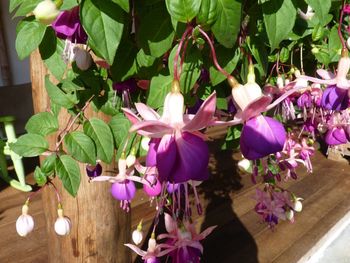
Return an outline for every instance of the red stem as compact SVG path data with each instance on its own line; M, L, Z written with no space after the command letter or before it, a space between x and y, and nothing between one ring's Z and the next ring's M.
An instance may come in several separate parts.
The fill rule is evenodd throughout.
M58 202L61 206L61 200L60 195L55 185L50 181L49 184L53 186L55 192L57 197Z
M232 77L229 73L224 70L219 64L217 60L216 52L213 44L211 40L205 31L198 27L198 28L200 32L206 39L210 47L212 55L213 62L218 71L220 72L227 77L227 78Z
M190 32L193 28L192 26L188 26L184 33L183 34L179 43L178 48L175 55L174 60L174 79L179 81L178 64L179 55L183 44L186 37Z
M342 6L340 12L339 24L338 29L338 34L342 44L342 48L345 49L346 49L346 47L344 39L341 32L341 28L343 20L344 7L344 3L345 1L343 0L342 2Z

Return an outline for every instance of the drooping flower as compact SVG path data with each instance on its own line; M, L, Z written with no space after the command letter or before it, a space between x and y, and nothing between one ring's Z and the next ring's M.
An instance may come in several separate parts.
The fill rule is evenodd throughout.
M142 242L143 238L142 225L142 220L141 220L137 227L132 233L132 239L135 244L138 245Z
M70 232L71 227L71 223L70 219L63 214L63 210L64 209L60 208L56 211L58 212L58 217L54 225L55 232L59 235L64 236L64 235L68 235Z
M247 121L243 127L240 140L240 145L241 151L245 158L249 160L255 160L276 152L282 151L286 138L286 132L282 124L272 118L261 115L258 116Z
M347 137L344 129L342 128L344 127L333 127L327 131L325 138L325 142L329 145L338 145L347 143Z
M28 210L29 208L27 203L23 205L22 210L22 215L18 217L17 221L16 222L16 229L18 234L23 237L27 236L34 228L34 221L32 217L28 214Z
M52 24L52 28L55 30L57 37L58 37L64 40L68 39L69 40L73 43L81 44L85 44L87 40L87 35L82 26L80 21L79 14L79 6L75 6L71 10L67 10L60 13L56 19Z
M86 172L88 176L88 177L93 178L101 175L102 173L102 167L100 163L98 162L97 161L96 165L92 165L88 164L86 167Z
M335 110L339 111L347 109L349 105L349 102L348 91L344 89L341 89L334 85L331 85L326 88L323 92L322 96L321 105L322 107L328 110Z
M208 126L213 122L216 105L216 94L214 93L205 100L195 115L183 114L184 106L184 99L180 91L179 83L175 80L172 86L172 91L167 94L164 104L163 113L161 117L152 109L146 105L141 103L136 103L135 105L143 120L142 120L129 109L123 109L126 115L133 124L130 130L131 132L136 131L141 135L153 138L150 144L150 149L147 158L147 166L157 166L159 175L160 182L167 181L176 183L180 183L192 180L202 181L208 178L207 167L209 156L208 148L201 135L198 131ZM196 162L196 166L192 166L193 162Z
M79 48L80 47L75 47L73 51L74 53L74 60L76 63L76 65L80 70L85 71L89 69L91 67L92 63L92 58L90 54L87 50Z

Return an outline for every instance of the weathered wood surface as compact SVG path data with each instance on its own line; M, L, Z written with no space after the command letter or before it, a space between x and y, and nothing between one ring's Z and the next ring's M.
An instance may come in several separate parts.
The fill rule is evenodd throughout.
M227 151L219 151L217 147L213 147L210 164L212 176L210 180L201 187L201 199L204 205L204 215L196 218L199 230L211 225L218 225L217 229L210 235L204 243L205 251L202 262L228 262L291 263L296 262L341 218L350 210L350 170L348 164L339 163L329 160L318 152L313 160L314 168L314 173L310 175L305 175L304 170L300 168L299 175L299 180L286 182L286 187L305 199L303 212L297 214L295 223L281 222L273 232L262 224L253 210L255 202L252 198L256 187L251 184L249 176L236 172L234 159L238 159L240 155ZM0 262L21 262L25 263L40 262L48 262L47 244L59 239L53 232L52 224L46 227L51 233L47 236L42 203L39 197L36 197L30 208L36 223L35 231L26 238L20 238L15 231L15 221L20 213L21 206L27 195L6 187L0 193L0 230L2 234L0 241ZM154 208L150 207L145 195L139 190L138 197L133 204L132 215L132 226L135 228L143 215L145 231L151 224L154 213ZM83 228L80 224L74 218L73 223L76 227ZM100 223L104 223L102 215ZM79 249L87 249L85 246ZM89 262L83 260L79 262Z
M53 263L69 263L80 262L103 263L124 263L130 261L131 253L123 244L130 241L130 215L125 213L119 209L119 205L111 196L109 192L110 185L107 183L102 183L90 184L85 176L85 169L84 165L80 165L82 177L77 197L73 198L63 189L60 180L53 180L62 196L64 212L72 220L72 228L69 236L61 237L57 236L53 228L54 223L57 218L57 201L52 187L46 187L43 191L42 196L44 213L47 220L46 226L48 242L48 262ZM40 112L49 109L49 101L45 89L44 76L48 73L37 50L31 56L31 73L33 96L34 112ZM69 116L63 108L59 117L60 127L68 122ZM56 138L53 135L49 140L51 149L55 147ZM85 113L86 117L98 116L89 109ZM105 170L113 170L114 164L102 167Z

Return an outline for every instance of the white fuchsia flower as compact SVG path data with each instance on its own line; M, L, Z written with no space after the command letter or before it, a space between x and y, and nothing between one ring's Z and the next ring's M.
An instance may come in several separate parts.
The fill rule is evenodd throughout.
M44 0L37 5L33 11L33 15L34 14L36 19L42 23L49 25L50 24L54 21L59 14L59 11L56 5L53 1L49 0Z
M137 227L132 233L132 239L135 244L138 245L142 242L143 238L142 225L142 220L141 220Z
M26 235L33 231L34 226L34 221L32 217L33 216L28 215L28 211L29 207L28 206L28 202L25 202L27 203L23 205L22 210L22 215L18 217L17 221L16 222L16 230L19 235L23 237L28 236Z

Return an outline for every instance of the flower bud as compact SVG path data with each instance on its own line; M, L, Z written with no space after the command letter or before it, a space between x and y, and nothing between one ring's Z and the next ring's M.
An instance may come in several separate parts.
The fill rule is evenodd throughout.
M132 239L135 244L138 245L142 242L143 238L142 225L142 220L141 220L137 227L137 229L133 231L132 235Z
M302 210L302 204L300 200L301 199L297 199L293 204L293 210L297 212L301 212Z
M86 172L88 176L88 177L92 178L100 176L102 173L102 167L98 161L96 165L92 165L88 164L86 167Z
M18 217L17 221L16 222L16 230L19 235L23 237L24 237L32 231L34 227L34 221L32 217L33 216L28 215L28 210L29 208L27 204L24 204L22 208L22 215Z
M250 161L246 159L242 159L242 160L238 162L238 167L241 171L246 172L251 172L251 163Z
M287 210L285 213L286 219L290 221L293 221L294 219L294 211L290 209L291 210Z
M59 13L59 9L58 11L56 4L53 1L49 0L44 0L37 5L33 11L33 13L38 21L42 22L41 23L49 25L50 24L55 20Z
M56 211L58 211L58 217L54 225L55 232L59 235L64 236L64 235L68 235L70 231L71 226L71 222L69 218L64 216L63 213L63 209L60 208Z
M150 139L149 137L143 137L141 141L141 145L142 149L144 149L146 151L150 150L149 149L149 145Z
M128 155L126 159L126 163L127 167L130 167L135 164L136 160L136 155L135 157L136 152L135 148L132 148L130 155Z
M148 247L147 251L152 253L153 252L156 250L157 242L156 244L155 234L156 233L152 232L151 237L148 242Z
M276 82L277 86L279 89L283 88L284 84L283 78L280 76L278 76Z
M92 64L92 58L89 52L85 50L78 47L75 47L74 50L74 59L78 68L83 71L89 69Z

